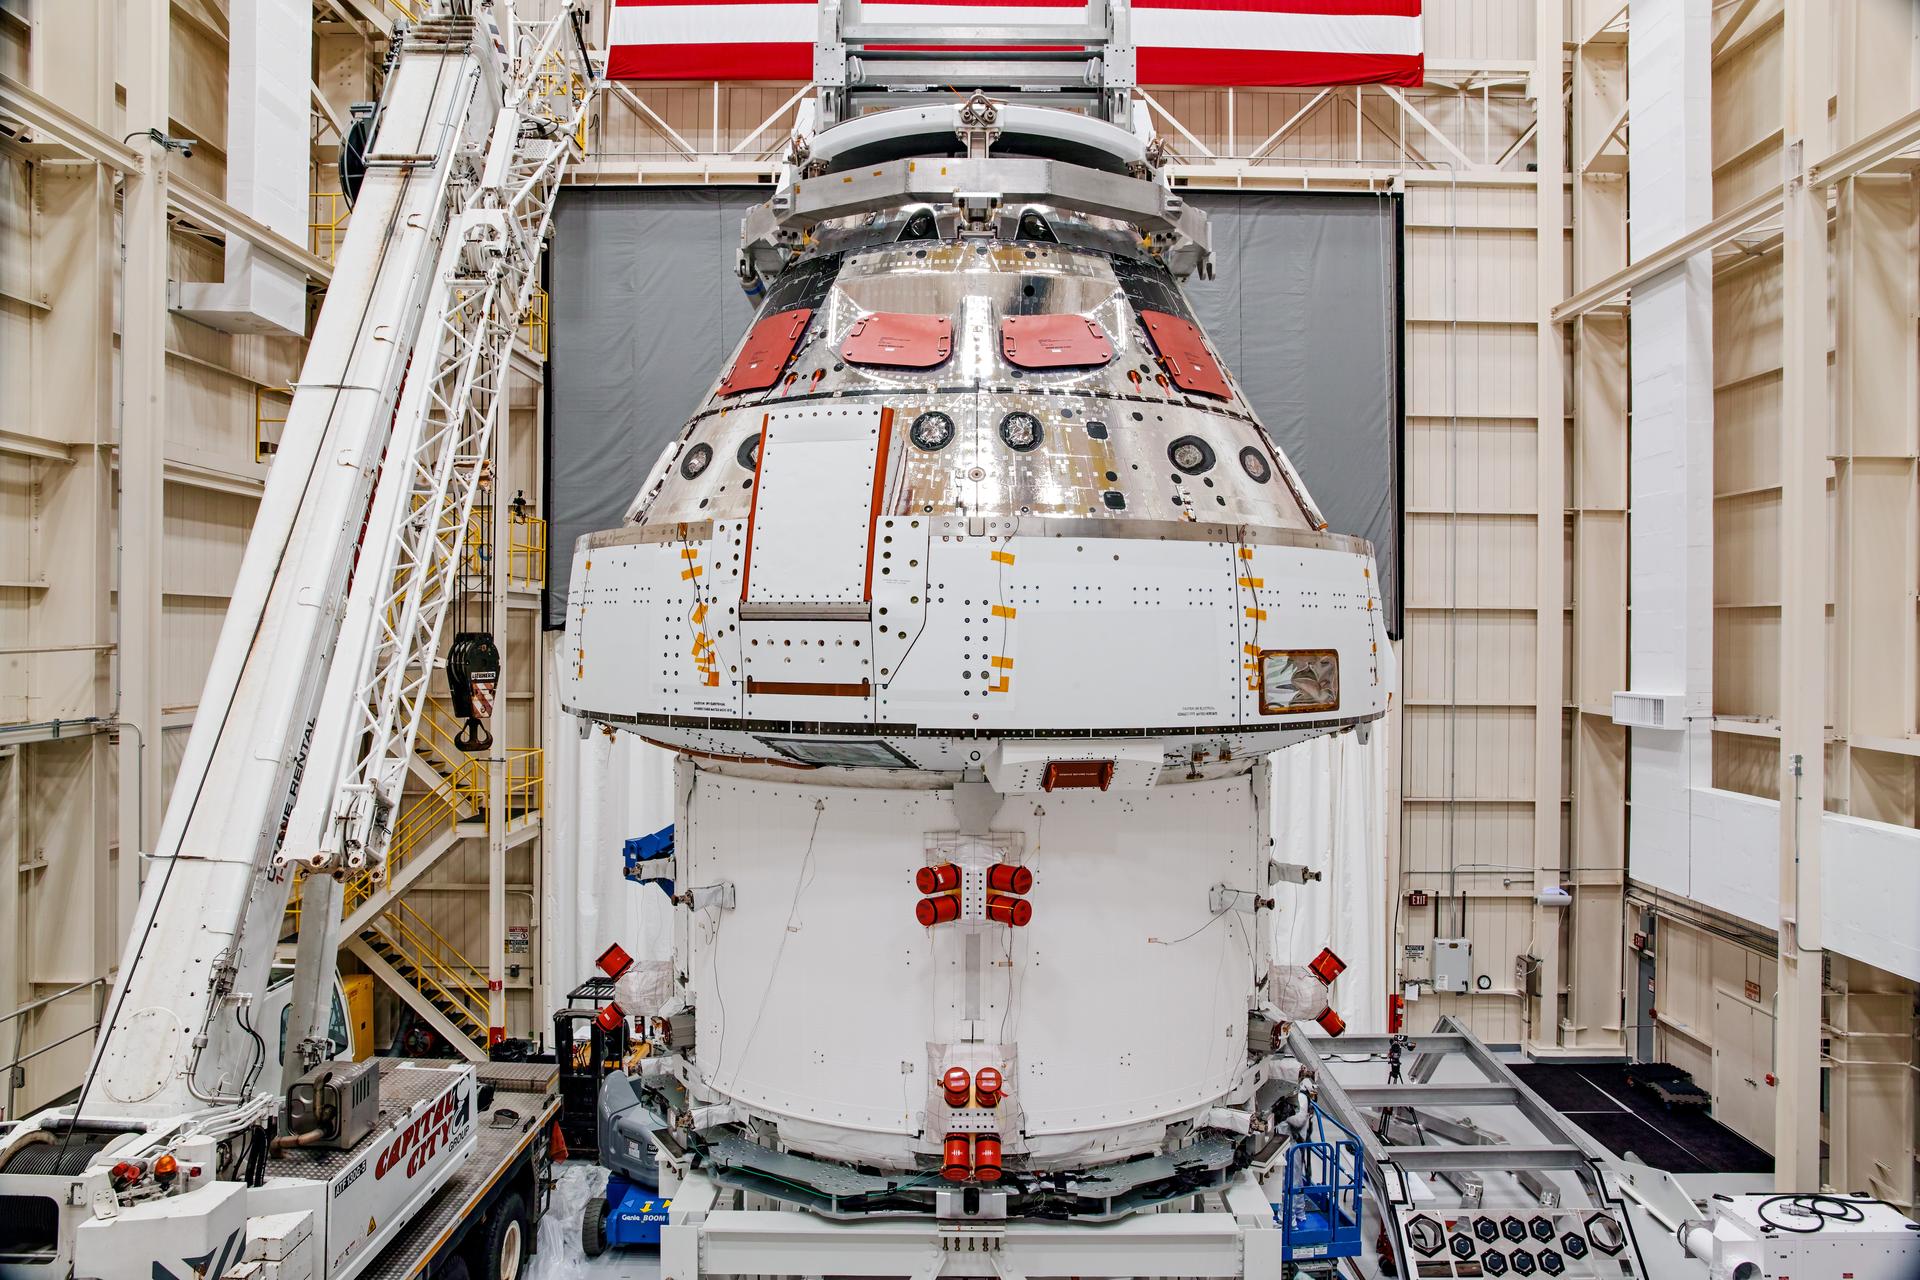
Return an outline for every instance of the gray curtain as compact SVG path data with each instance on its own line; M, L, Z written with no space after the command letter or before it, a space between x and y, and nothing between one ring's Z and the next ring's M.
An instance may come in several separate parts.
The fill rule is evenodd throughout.
M1334 531L1367 537L1375 547L1391 636L1400 635L1401 456L1400 241L1398 197L1390 195L1191 191L1186 197L1209 216L1216 262L1213 281L1190 280L1186 290L1199 319L1277 442L1296 466Z
M582 535L618 525L656 458L704 394L755 313L732 273L745 211L769 198L766 187L687 188L581 187L563 189L556 209L554 246L549 259L551 350L548 374L546 496L549 542L545 612L548 627L561 627L575 541Z
M562 191L550 264L552 352L548 375L548 626L561 627L574 541L582 534L616 525L664 444L675 434L752 318L753 308L734 283L732 265L743 213L768 195L765 188L580 188ZM1211 218L1217 269L1213 282L1190 281L1188 293L1205 329L1278 441L1295 463L1335 530L1365 536L1375 544L1392 635L1400 634L1400 240L1396 197L1340 194L1190 192L1188 197Z

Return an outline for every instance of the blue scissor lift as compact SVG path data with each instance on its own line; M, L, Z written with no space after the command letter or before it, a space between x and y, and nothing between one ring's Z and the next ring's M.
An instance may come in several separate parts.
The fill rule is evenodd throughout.
M1294 1274L1332 1273L1339 1259L1357 1256L1361 1253L1364 1177L1360 1142L1352 1132L1314 1105L1311 1111L1310 1137L1294 1143L1287 1152L1282 1203L1274 1208L1283 1236L1283 1260L1295 1268Z

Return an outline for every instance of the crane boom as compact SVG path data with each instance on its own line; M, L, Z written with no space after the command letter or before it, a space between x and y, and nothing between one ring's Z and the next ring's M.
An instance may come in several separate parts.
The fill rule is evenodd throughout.
M356 208L308 352L209 674L77 1111L80 1121L163 1118L247 1103L265 1051L247 1012L265 986L295 864L332 869L356 866L379 844L402 780L390 763L409 752L448 594L446 583L491 438L505 362L561 175L575 152L590 73L573 3L550 22L497 32L470 15L440 12L407 31L389 81ZM303 946L304 956L331 964L332 950Z

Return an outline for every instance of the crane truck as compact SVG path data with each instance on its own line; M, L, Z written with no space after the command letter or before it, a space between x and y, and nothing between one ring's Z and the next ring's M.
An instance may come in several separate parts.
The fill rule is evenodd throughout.
M531 1243L555 1101L552 1065L343 1059L329 1029L345 876L380 876L477 491L485 487L515 332L534 286L558 188L582 149L597 74L586 48L584 3L566 0L540 21L519 21L510 0L436 0L419 21L396 29L386 82L354 189L352 218L312 335L161 829L145 860L143 888L89 1064L70 1101L0 1129L0 1280L350 1280L360 1276L513 1279ZM294 879L303 890L283 1049L269 991Z

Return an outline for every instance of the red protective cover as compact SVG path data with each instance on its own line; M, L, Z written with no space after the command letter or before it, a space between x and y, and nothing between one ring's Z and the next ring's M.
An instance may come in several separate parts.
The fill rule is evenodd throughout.
M951 318L944 316L876 312L862 318L854 324L842 346L842 356L849 362L860 365L920 369L936 367L948 360L951 349Z
M596 959L596 965L611 978L618 980L634 963L634 959L617 943L610 946Z
M755 323L733 364L721 381L720 389L723 396L769 388L777 383L812 315L811 309L800 308L769 315Z
M1100 366L1111 360L1114 352L1110 341L1101 326L1082 315L1071 313L1004 317L1000 329L1002 354L1010 364L1027 369L1041 369Z
M1199 328L1189 321L1168 313L1144 309L1140 314L1168 376L1182 390L1223 400L1231 398L1231 390L1220 367L1208 350Z
M1329 948L1324 948L1308 965L1309 970L1324 984L1331 984L1348 965Z

